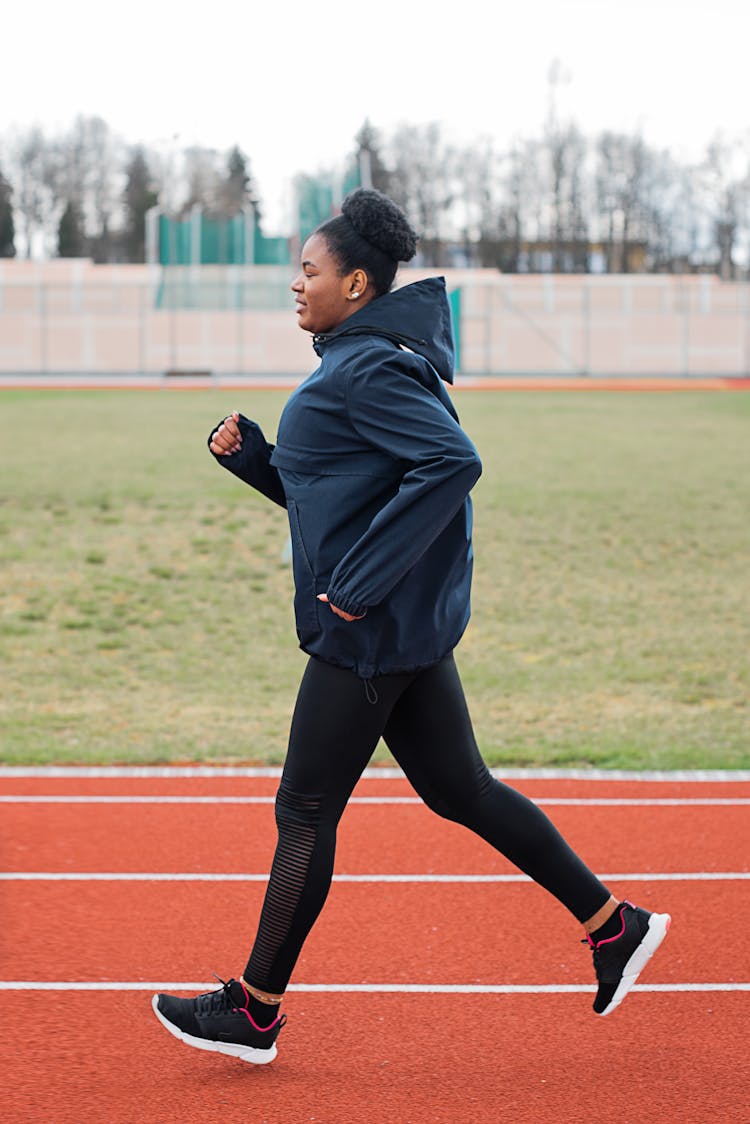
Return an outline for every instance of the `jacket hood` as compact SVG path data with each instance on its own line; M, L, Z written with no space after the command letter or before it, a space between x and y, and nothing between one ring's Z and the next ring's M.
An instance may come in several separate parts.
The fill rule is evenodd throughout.
M455 354L451 311L444 277L431 277L401 287L373 300L348 318L334 331L313 336L313 347L320 356L327 345L341 338L356 335L375 335L384 337L426 358L445 382L453 383Z

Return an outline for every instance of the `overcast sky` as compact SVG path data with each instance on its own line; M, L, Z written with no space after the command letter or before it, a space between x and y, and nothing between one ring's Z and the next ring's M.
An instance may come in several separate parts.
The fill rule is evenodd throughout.
M139 0L110 4L88 0L38 0L9 6L3 17L4 43L0 59L0 132L37 123L51 131L68 126L77 113L100 115L123 138L163 148L201 144L224 150L237 142L247 155L265 208L267 233L284 224L291 178L299 171L315 172L344 160L365 117L386 135L401 123L443 122L448 138L464 143L489 135L500 145L539 132L548 110L550 64L559 59L558 109L590 135L604 128L641 132L649 143L670 148L679 159L696 159L717 131L733 137L750 131L746 0L518 0L513 4L483 0L354 0L212 1L206 5Z

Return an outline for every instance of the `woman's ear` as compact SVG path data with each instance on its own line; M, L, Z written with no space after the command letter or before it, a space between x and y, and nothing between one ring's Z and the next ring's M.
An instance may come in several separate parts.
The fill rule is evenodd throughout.
M350 279L349 290L347 296L347 300L361 300L365 295L368 289L368 277L364 270L358 269L351 274ZM367 293L368 298L370 293Z

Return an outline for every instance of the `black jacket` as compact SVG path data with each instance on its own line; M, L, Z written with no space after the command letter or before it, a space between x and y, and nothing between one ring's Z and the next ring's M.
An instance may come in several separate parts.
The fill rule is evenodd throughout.
M217 461L288 510L292 541L297 634L303 650L326 661L353 670L363 678L418 669L437 663L457 644L469 620L472 564L470 490L482 471L477 451L460 426L443 381L453 381L453 352L450 313L443 278L430 278L391 292L367 304L332 333L313 338L322 364L290 397L280 420L276 447L268 444L256 424L241 416L242 450ZM323 591L338 608L364 619L346 623L316 598Z

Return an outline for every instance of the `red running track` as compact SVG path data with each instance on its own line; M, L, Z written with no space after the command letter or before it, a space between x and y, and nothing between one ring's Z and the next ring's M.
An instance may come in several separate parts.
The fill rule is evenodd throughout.
M513 782L540 802L569 839L618 894L673 914L669 938L621 1009L605 1020L591 1014L591 965L577 927L557 903L468 833L435 817L419 804L353 803L343 817L337 861L338 876L369 876L369 881L338 880L303 954L284 1007L289 1017L274 1065L260 1068L183 1047L162 1030L150 1010L151 984L210 983L212 970L227 975L241 972L256 920L273 846L273 811L271 803L65 803L71 797L270 797L277 783L272 778L1 778L0 796L20 798L0 805L1 931L0 1003L6 1044L3 1119L10 1121L307 1121L348 1122L507 1121L742 1121L748 1117L746 1040L750 971L746 934L750 911L748 784L542 781ZM355 796L409 798L405 782L375 778L361 783ZM545 804L580 799L681 800L693 803L625 805ZM386 877L452 876L450 881L387 881ZM160 874L163 880L65 876ZM467 993L477 987L520 987L519 993ZM461 881L471 875L514 877L510 882ZM328 994L304 989L329 984Z

